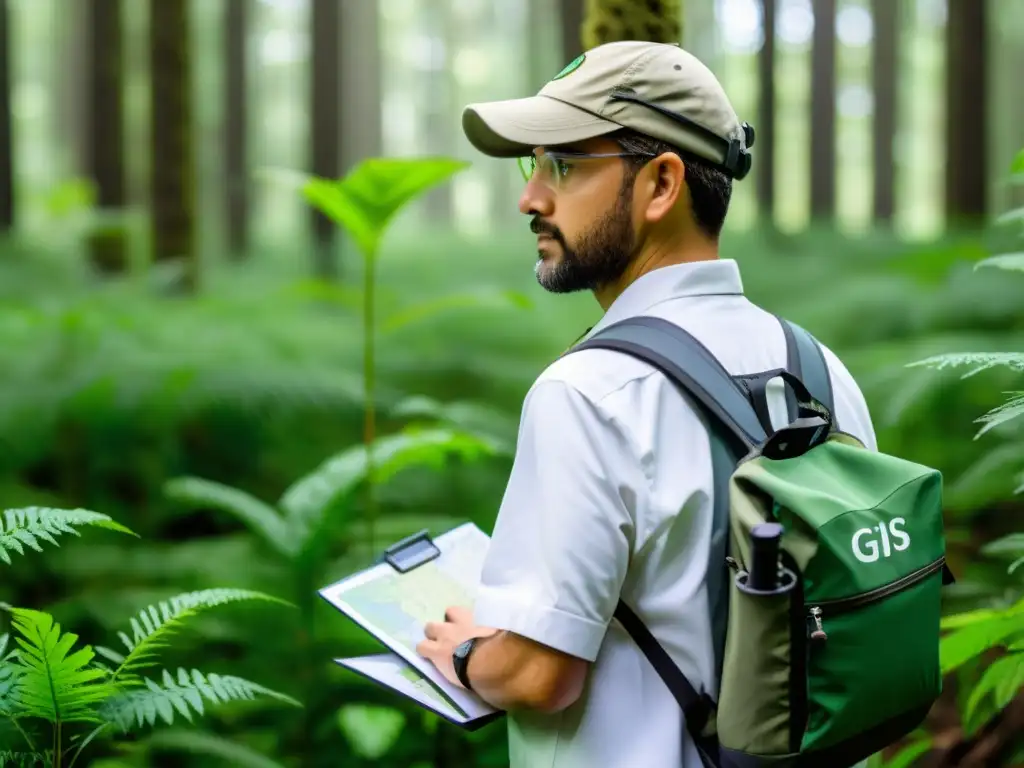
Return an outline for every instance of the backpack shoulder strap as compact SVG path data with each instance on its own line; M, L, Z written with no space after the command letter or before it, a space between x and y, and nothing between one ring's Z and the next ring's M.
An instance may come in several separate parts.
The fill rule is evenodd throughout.
M714 505L708 588L717 677L721 678L728 613L728 570L726 566L729 536L729 480L739 459L753 446L764 440L767 435L745 391L701 342L679 327L661 318L635 317L612 324L568 350L566 354L585 349L599 348L619 351L647 362L661 371L683 391L711 421L710 428L714 482ZM614 614L659 674L683 709L688 729L700 747L701 734L713 708L713 700L704 692L698 693L631 608L621 598Z
M778 317L786 338L787 346L787 369L796 376L801 379L810 392L832 415L833 421L838 425L835 415L833 392L830 373L820 344L809 332L791 321ZM795 402L790 409L791 419L795 413Z

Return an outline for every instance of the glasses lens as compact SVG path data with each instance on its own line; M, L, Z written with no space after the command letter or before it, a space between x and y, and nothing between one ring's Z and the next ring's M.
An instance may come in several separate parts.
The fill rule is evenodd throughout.
M536 167L536 158L532 155L528 157L520 157L516 159L521 173L525 181L529 181L532 177Z

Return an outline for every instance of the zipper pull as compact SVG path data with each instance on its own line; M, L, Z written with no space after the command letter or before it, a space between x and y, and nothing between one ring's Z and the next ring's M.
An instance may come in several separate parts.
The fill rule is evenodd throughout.
M729 568L731 568L734 572L739 573L740 569L739 565L735 558L728 556L724 559Z
M822 626L822 611L819 607L815 606L810 608L810 613L816 628L811 632L810 637L811 640L817 642L823 642L827 639L827 635Z

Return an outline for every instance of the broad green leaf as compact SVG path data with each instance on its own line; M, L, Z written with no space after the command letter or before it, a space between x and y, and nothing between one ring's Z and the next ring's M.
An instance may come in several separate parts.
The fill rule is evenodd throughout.
M338 721L341 731L352 745L354 750L362 757L371 760L378 760L390 751L397 742L405 723L405 716L398 710L388 707L361 705L347 705L338 711Z
M1000 215L996 220L996 224L1005 224L1017 221L1024 221L1024 206L1010 211Z
M1010 554L1015 555L1019 553L1024 553L1024 533L1013 533L992 541L982 546L980 552L986 555L993 555Z
M1008 574L1012 574L1019 568L1024 565L1024 556L1022 556L1009 565L1007 572Z
M1024 174L1024 149L1021 149L1015 157L1010 167L1010 172L1013 174Z
M1024 634L1024 614L1017 605L1016 610L1010 609L997 617L965 626L942 638L940 642L940 661L943 674L947 673L988 650L1016 639L1019 635Z
M335 502L353 492L367 477L368 464L366 447L360 444L349 448L329 459L310 474L300 479L287 489L281 499L280 504L294 530L299 531L299 539L304 542L319 526L324 512ZM404 468L416 464L424 464L439 467L450 455L457 455L465 459L473 459L495 453L491 441L458 430L441 428L419 429L408 428L398 433L377 439L372 446L376 482L383 482Z
M1020 271L1024 271L1024 253L1014 253L1010 254L1004 254L988 258L975 264L975 269L979 269L985 267L992 267L1007 270Z
M533 304L525 295L512 291L482 291L475 293L464 293L445 296L415 304L400 310L388 317L380 327L383 332L392 332L413 323L419 322L444 312L464 308L529 308Z
M187 504L194 508L208 507L221 510L232 514L259 536L273 548L285 555L292 553L295 548L294 538L286 522L274 508L242 490L199 477L180 477L168 481L164 487L165 496L180 503Z
M430 188L469 166L468 162L442 157L438 158L370 158L362 161L340 180L332 180L316 177L309 178L302 189L308 201L339 225L344 227L354 239L365 257L372 258L376 256L380 240L388 224L400 209Z
M969 729L973 732L980 723L974 723L975 714L979 706L987 697L992 696L991 709L997 711L1007 706L1024 684L1024 653L1015 653L1000 658L990 664L972 690L965 709L964 718L975 726Z
M250 748L209 732L194 730L163 729L154 732L144 743L159 752L182 752L216 758L224 764L244 768L284 768L282 764L263 755Z

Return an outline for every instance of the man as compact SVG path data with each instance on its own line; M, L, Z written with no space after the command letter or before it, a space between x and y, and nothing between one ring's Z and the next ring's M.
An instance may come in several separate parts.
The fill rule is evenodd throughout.
M613 351L593 349L561 357L542 373L525 398L514 465L496 523L475 606L454 607L426 627L420 650L456 685L467 685L483 699L507 711L512 768L675 768L700 765L677 702L612 613L621 594L695 686L717 692L706 591L713 493L709 438L704 422L668 379L647 364ZM491 156L520 157L528 179L519 205L538 237L537 280L550 292L592 291L605 313L596 328L636 315L654 315L678 324L704 343L733 375L786 367L784 335L777 319L744 298L737 262L718 258L718 241L728 207L733 178L747 175L751 138L711 71L676 45L621 42L596 47L574 61L533 98L468 106L463 126L474 147ZM874 450L874 433L862 394L842 363L826 349L839 424ZM781 391L770 392L775 425L785 423L786 406Z

